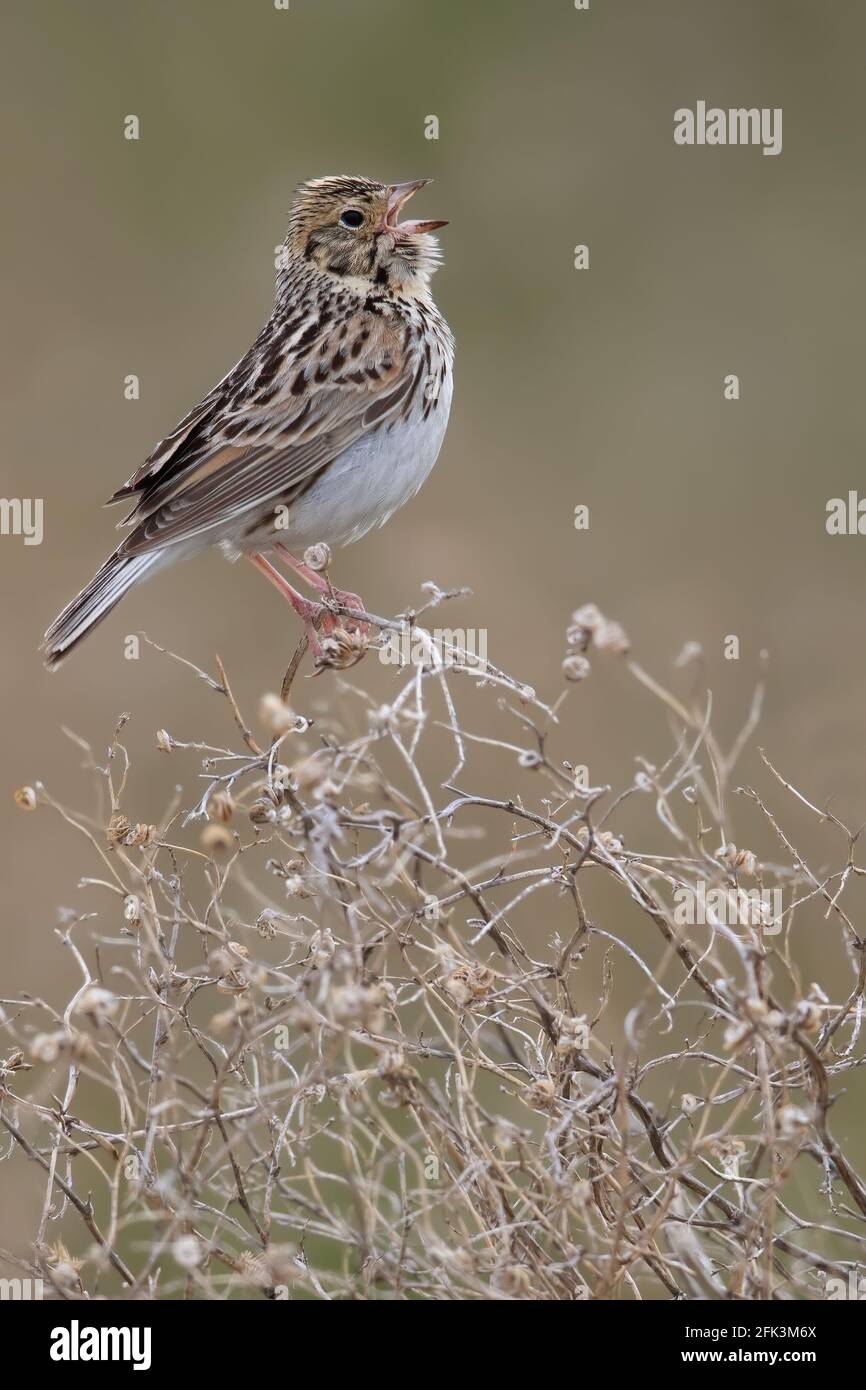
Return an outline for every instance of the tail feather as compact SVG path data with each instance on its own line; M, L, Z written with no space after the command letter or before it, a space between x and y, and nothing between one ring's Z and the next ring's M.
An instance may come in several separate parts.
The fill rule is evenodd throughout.
M55 668L78 642L112 610L132 585L142 578L158 557L157 554L125 555L118 551L109 558L86 587L66 607L47 630L42 643L46 665L51 669Z

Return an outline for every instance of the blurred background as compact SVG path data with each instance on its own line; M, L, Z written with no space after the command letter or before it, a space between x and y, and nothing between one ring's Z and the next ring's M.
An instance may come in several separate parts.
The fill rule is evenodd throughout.
M117 515L100 505L183 414L244 352L271 309L275 256L294 184L307 177L347 171L392 181L433 176L416 214L450 218L435 294L458 340L453 420L438 467L421 494L386 527L336 558L334 582L361 592L374 612L393 613L418 600L421 582L470 586L474 595L443 611L443 624L487 629L490 658L556 699L569 613L589 600L626 625L643 666L683 690L696 678L671 669L685 640L701 642L721 736L730 739L746 712L763 648L770 653L770 685L759 743L809 796L857 822L865 819L863 597L866 539L826 535L826 502L861 486L863 417L864 7L855 1L631 0L578 12L570 1L295 0L282 12L268 0L199 0L143 5L125 0L6 0L0 97L4 121L3 496L44 498L44 543L0 537L3 607L3 994L40 986L61 1000L73 977L52 932L60 906L87 907L76 881L92 865L57 819L22 817L11 802L14 787L42 779L60 800L84 805L91 793L65 725L104 751L120 711L129 711L138 818L158 818L168 789L153 730L201 731L202 687L144 644L138 661L124 659L125 635L141 631L210 670L218 650L246 708L279 682L298 635L293 616L252 570L214 553L166 572L133 593L55 676L44 672L37 649L43 629L115 545ZM580 736L569 752L598 782L629 782L637 751L664 756L671 748L663 717L616 666L600 685L580 687ZM757 148L679 148L673 142L673 110L697 103L783 108L783 153L770 159ZM0 1186L0 1245L15 1247L40 1206L43 1183L20 1163ZM356 674L381 699L395 674L369 659ZM823 953L820 932L801 941L804 971ZM724 377L739 376L740 400L724 400ZM574 270L576 244L589 245L590 269ZM140 117L140 140L122 138L127 115ZM739 637L739 661L722 658L727 635ZM589 530L573 528L576 505L589 506ZM140 399L123 398L128 374L140 377ZM428 116L438 117L438 140L424 138Z

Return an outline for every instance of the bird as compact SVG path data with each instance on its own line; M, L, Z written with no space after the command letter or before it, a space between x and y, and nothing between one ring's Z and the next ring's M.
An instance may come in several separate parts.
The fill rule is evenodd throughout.
M274 309L252 346L229 373L167 435L106 505L135 499L121 526L128 534L84 589L65 607L46 632L42 646L46 665L53 670L133 587L173 562L219 544L232 559L245 556L293 606L315 655L321 652L319 633L336 625L328 598L358 612L366 611L357 593L333 589L329 578L295 552L348 544L381 525L418 492L437 460L445 435L452 399L454 339L431 294L430 281L442 258L435 231L449 224L442 219L398 220L405 203L432 180L386 184L364 177L342 175L311 179L295 189L285 241L278 251ZM310 600L291 584L275 560L305 581L318 596Z

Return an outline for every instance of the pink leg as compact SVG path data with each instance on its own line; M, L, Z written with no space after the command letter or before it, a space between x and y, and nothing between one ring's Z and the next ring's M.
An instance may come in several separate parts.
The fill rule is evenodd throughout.
M247 558L278 590L291 604L296 612L302 619L307 637L314 655L319 656L322 651L321 644L318 637L317 626L323 615L322 605L308 600L293 587L270 563L264 556L256 552L249 552Z
M317 591L327 595L343 606L359 611L366 611L364 601L355 592L339 590L333 587L329 580L300 561L282 544L276 543L274 548L291 568Z

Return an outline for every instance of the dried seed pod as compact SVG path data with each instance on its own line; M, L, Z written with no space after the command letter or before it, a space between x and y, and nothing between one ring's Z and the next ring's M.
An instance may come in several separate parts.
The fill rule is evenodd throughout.
M86 1061L92 1057L94 1050L93 1044L86 1033L79 1031L73 1031L68 1038L68 1043L71 1056L76 1061Z
M218 977L217 989L222 993L239 994L249 989L251 981L250 968L247 963L250 952L242 943L230 942L214 952L210 961L211 968Z
M585 1179L580 1179L573 1184L572 1191L572 1202L579 1211L585 1211L591 1203L593 1190L592 1183Z
M309 885L307 881L301 873L294 872L286 875L284 880L286 893L288 897L309 898L315 896L314 890Z
M0 1074L10 1074L23 1069L30 1069L29 1064L25 1063L22 1048L16 1048L4 1059L0 1059Z
M109 848L113 849L125 844L132 829L131 824L126 816L121 812L115 811L111 816L106 831L106 836Z
M820 1028L822 1019L822 1011L818 1003L808 999L801 999L796 1005L792 1014L792 1022L797 1029L807 1032L815 1032Z
M207 805L208 820L225 824L231 821L234 811L234 803L230 795L224 792L217 791L209 799Z
M752 1025L747 1022L737 1022L729 1024L723 1035L723 1046L726 1051L735 1052L752 1036Z
M585 656L578 654L573 654L566 657L562 663L562 673L567 680L574 682L586 679L591 671L590 663Z
M544 1111L551 1111L555 1109L557 1099L556 1088L552 1080L546 1077L540 1077L524 1087L521 1093L531 1108Z
M749 850L742 849L737 852L734 858L733 867L748 876L752 876L756 873L757 861L755 854Z
M259 720L273 737L281 737L290 732L304 732L309 725L308 721L297 715L283 702L279 695L267 692L262 698L259 705Z
M327 1083L329 1094L339 1098L354 1101L361 1097L365 1083L377 1074L375 1068L368 1068L350 1073L342 1073L330 1078Z
M441 1242L434 1237L426 1237L426 1243L428 1252L434 1262L459 1275L470 1277L476 1273L477 1263L471 1251L464 1247L457 1247Z
M69 1038L65 1031L59 1030L51 1033L41 1033L34 1036L30 1044L30 1054L36 1062L52 1063L56 1061L69 1042Z
M739 1176L739 1164L746 1151L746 1145L741 1139L734 1137L723 1137L715 1142L712 1147L717 1155L723 1168L728 1175L734 1177Z
M331 1014L334 1022L347 1027L360 1027L369 1032L378 1033L384 1028L385 1018L383 1007L387 1002L387 993L381 984L363 985L350 983L339 986L333 990L330 998Z
M315 662L317 669L334 669L343 670L351 668L360 661L368 649L370 640L368 636L356 630L350 631L342 627L337 627L322 641L321 651Z
M378 1095L381 1104L391 1107L401 1106L414 1102L417 1094L417 1073L407 1062L402 1051L396 1050L385 1053L377 1069L379 1075L386 1084Z
M567 644L578 654L584 654L587 650L592 639L592 630L588 627L578 624L572 624L567 630L566 636Z
M14 794L14 799L17 806L22 810L31 811L36 809L37 803L37 795L35 789L30 786L25 786L16 790Z
M158 750L169 754L174 746L174 741L168 731L163 728L159 728L156 734L156 741Z
M603 616L597 605L587 602L572 613L572 624L588 629L593 633L604 621Z
M743 905L746 924L756 928L771 926L775 920L772 906L770 902L756 896L747 896L743 898L743 890L741 890L740 901Z
M499 1267L494 1273L491 1282L495 1289L510 1298L523 1298L530 1297L533 1291L530 1270L523 1264L508 1264Z
M310 546L304 551L303 562L308 568L317 573L324 573L329 567L332 560L332 553L327 543L322 542Z
M282 919L280 913L273 909L264 909L258 916L255 924L258 934L266 940L271 940L275 939L278 929L277 923Z
M336 949L336 943L330 928L316 930L310 940L310 961L315 968L322 969L333 959Z
M158 832L155 825L144 823L136 823L131 829L129 834L124 841L125 845L132 847L148 847L156 841Z
M755 1021L761 1021L766 1019L770 1011L769 1007L764 999L757 996L753 996L744 1000L743 1005L743 1010L749 1018Z
M780 1108L776 1114L777 1131L782 1138L794 1139L800 1137L811 1128L815 1118L812 1112L804 1108L793 1105L788 1105Z
M228 855L235 848L235 838L232 834L224 825L217 823L210 823L202 830L200 841L202 851L210 857L214 858Z
M585 1015L560 1015L558 1020L559 1030L555 1049L558 1056L567 1056L577 1051L584 1051L588 1048L590 1039L590 1028Z
M52 1284L70 1290L81 1290L80 1270L84 1264L83 1260L73 1258L62 1241L58 1241L51 1244L45 1252L45 1264L50 1273Z
M437 925L441 918L441 910L439 898L433 895L427 894L424 898L420 911L420 914L425 923L432 926Z
M465 1008L490 993L495 982L494 971L478 962L470 962L459 966L448 975L442 982L444 989L461 1008Z
M236 1271L245 1282L252 1287L263 1289L270 1289L274 1287L275 1280L267 1260L262 1254L242 1250L237 1257Z
M685 642L673 664L678 668L682 668L691 662L702 656L703 652L702 645L696 641L691 640Z
M368 718L374 731L384 733L395 727L397 722L397 716L391 705L383 705L374 710L368 711Z
M595 647L599 650L607 650L619 654L626 654L630 649L630 640L621 624L614 621L604 620L595 631L593 637Z
M611 853L616 853L621 852L624 848L624 840L622 836L611 831L601 831L596 834L596 842Z
M251 1012L252 1006L247 996L241 992L236 992L228 1009L215 1014L211 1017L210 1024L215 1033L224 1034L243 1024L247 1015Z
M290 770L287 784L296 792L301 793L310 791L318 787L327 776L328 764L327 758L321 756L311 755L294 764Z
M175 1239L170 1250L174 1259L182 1268L189 1270L196 1268L202 1261L204 1253L200 1241L193 1235L185 1235Z
M91 985L79 996L75 1006L75 1012L83 1014L97 1027L101 1026L106 1020L116 1014L119 1007L119 1002L111 992L97 985Z
M268 785L276 793L278 793L281 799L286 790L293 786L293 782L291 770L287 765L280 763L274 765L270 774Z
M148 847L157 839L157 828L153 825L141 822L132 824L123 812L115 811L110 818L106 832L108 846L112 849L120 847Z
M141 915L139 898L133 894L128 894L124 900L124 906L123 913L125 921L130 925L137 926L140 922Z
M252 802L248 809L248 815L251 822L257 827L277 823L277 809L271 797L262 797Z
M594 844L611 854L621 853L624 847L624 840L621 836L611 831L595 831L593 839ZM589 838L589 832L586 826L582 825L577 830L576 837L582 845L586 845Z

